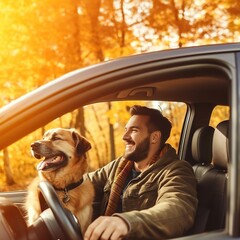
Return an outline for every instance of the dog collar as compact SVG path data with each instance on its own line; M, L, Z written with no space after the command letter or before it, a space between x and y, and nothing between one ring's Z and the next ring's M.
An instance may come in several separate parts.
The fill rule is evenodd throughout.
M53 187L56 188L54 189L58 191L62 191L64 192L64 196L62 200L65 204L66 203L70 200L69 194L68 196L68 191L72 190L77 187L81 185L83 183L83 179L80 179L80 181L73 183L70 184L64 188L59 188Z

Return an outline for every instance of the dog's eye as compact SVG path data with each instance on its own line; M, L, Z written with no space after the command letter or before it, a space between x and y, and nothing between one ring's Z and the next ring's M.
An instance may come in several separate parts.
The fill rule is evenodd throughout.
M54 141L58 140L62 140L62 139L56 136L53 136L52 139Z

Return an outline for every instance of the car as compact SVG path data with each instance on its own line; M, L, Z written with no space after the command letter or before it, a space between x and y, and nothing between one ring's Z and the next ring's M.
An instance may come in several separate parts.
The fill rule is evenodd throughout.
M162 109L171 119L173 126L173 133L170 140L177 150L179 157L189 162L192 166L198 182L198 191L199 205L194 225L186 235L177 239L209 239L213 240L226 239L240 239L240 141L240 43L231 43L175 49L138 54L111 60L70 72L30 92L1 108L0 113L0 150L9 149L14 153L14 158L19 158L23 163L19 168L22 175L24 171L24 155L10 147L26 136L31 140L36 140L32 134L37 132L38 136L47 128L55 126L57 121L59 126L66 125L64 115L73 114L84 117L86 125L95 117L96 125L90 123L84 134L96 141L93 145L94 150L90 159L99 159L90 166L91 170L103 165L107 162L98 163L101 159L99 152L106 148L108 155L104 155L103 159L107 157L109 161L122 151L120 144L113 143L124 127L124 123L128 108L130 104L140 103ZM23 189L8 191L1 190L0 197L0 228L1 238L6 240L15 239L31 240L46 239L43 232L47 232L51 239L77 239L82 239L76 219L73 214L62 208L51 185L47 183L41 183L38 188L47 206L37 224L27 227L23 214L23 204L27 190ZM24 144L20 142L22 150L26 152L30 151ZM100 140L107 135L112 136L106 141ZM96 114L96 108L101 112ZM103 144L109 141L109 146Z

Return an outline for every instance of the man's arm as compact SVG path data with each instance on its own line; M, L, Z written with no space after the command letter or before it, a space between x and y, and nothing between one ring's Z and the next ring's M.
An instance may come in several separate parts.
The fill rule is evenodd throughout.
M174 167L169 171L167 171L164 182L159 186L158 193L158 198L156 202L156 205L148 209L137 211L132 211L121 213L117 213L110 217L101 217L95 220L89 227L86 232L85 239L91 240L98 239L99 236L102 236L101 239L120 239L124 236L128 235L134 239L161 239L182 236L193 224L197 206L196 189L196 180L190 165L185 162L181 163L177 161ZM115 236L119 238L105 238L106 237Z
M196 212L198 200L197 201L196 184L196 180L190 165L183 161L177 161L174 167L164 177L164 181L163 185L159 186L158 193L158 198L156 202L156 205L148 209L137 211L132 211L115 214L113 216L118 216L125 220L130 226L129 236L134 237L135 235L139 239L163 239L177 237L184 235L193 224Z

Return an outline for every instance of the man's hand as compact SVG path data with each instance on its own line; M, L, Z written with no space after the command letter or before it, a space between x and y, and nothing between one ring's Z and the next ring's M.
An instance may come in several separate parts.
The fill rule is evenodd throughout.
M84 236L84 240L115 240L122 239L128 232L129 231L127 223L122 219L120 217L114 216L101 216L91 223L86 231Z

